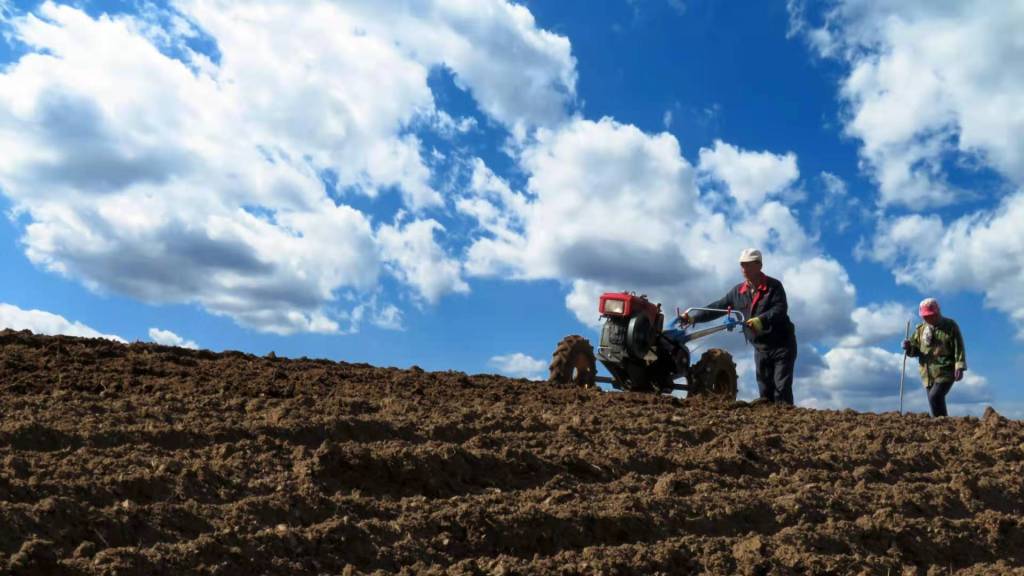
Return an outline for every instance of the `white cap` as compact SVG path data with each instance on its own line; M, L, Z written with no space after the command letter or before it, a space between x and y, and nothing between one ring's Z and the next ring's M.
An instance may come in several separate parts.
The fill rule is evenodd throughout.
M751 262L762 262L762 255L760 251L756 249L750 248L742 250L739 260L740 263Z

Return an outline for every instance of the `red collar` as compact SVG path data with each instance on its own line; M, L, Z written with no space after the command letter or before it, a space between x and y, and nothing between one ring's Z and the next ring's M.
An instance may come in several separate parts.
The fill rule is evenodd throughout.
M756 288L757 292L763 292L767 291L766 276ZM749 287L748 283L745 280L741 285L739 291L740 294L744 294L747 292Z

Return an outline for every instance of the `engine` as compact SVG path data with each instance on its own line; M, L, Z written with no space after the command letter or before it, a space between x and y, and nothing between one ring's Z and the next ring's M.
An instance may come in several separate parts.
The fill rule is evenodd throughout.
M673 376L689 365L689 353L685 345L675 345L671 339L662 338L664 317L659 304L650 303L644 295L638 296L630 292L604 293L599 300L599 310L604 321L597 357L608 370L630 390L657 390L671 386Z

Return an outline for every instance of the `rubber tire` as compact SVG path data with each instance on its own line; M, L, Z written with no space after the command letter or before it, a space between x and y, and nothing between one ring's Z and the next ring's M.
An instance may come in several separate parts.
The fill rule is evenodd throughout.
M721 349L710 349L703 353L698 362L692 367L688 381L688 397L702 395L732 401L736 399L738 391L738 377L735 364L730 353Z
M560 385L569 385L584 388L592 388L596 386L596 360L593 348L587 339L579 335L571 335L566 337L558 344L552 358L549 368L549 382Z
M632 356L637 359L641 360L644 358L651 346L650 339L650 333L652 326L650 319L644 315L637 315L630 320L628 325L626 337L626 346Z

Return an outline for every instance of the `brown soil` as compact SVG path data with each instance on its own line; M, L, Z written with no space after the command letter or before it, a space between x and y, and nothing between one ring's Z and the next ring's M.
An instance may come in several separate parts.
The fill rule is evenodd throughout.
M493 376L254 356L0 331L0 573L31 574L714 574L1024 574L1024 424L990 412L983 418L930 419L925 416L822 411L570 389Z

